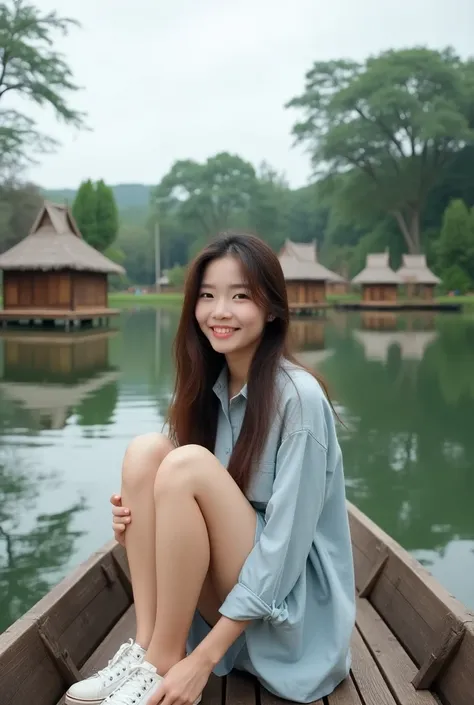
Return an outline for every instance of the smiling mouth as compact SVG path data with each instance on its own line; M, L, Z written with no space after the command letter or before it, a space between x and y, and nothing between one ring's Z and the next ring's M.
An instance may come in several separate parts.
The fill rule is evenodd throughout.
M215 327L211 327L211 329L215 337L222 338L226 338L230 337L233 333L237 331L239 329L221 326L213 326Z

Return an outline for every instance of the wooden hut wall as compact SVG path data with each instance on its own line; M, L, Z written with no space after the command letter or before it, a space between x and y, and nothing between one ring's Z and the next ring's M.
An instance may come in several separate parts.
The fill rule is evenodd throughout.
M86 308L93 308L98 307L103 308L107 307L107 278L106 274L86 272L72 272L73 290L73 309L78 310Z
M71 301L71 281L70 272L61 270L44 272L40 271L4 271L4 309L20 309L24 308L33 309L69 309Z
M348 290L348 284L344 282L328 282L326 286L327 293L331 295L343 295L347 294Z
M288 299L290 304L311 304L325 301L326 297L325 282L321 281L291 281L287 283L287 289Z
M397 300L397 285L391 284L367 284L363 286L363 300L370 302L393 302Z

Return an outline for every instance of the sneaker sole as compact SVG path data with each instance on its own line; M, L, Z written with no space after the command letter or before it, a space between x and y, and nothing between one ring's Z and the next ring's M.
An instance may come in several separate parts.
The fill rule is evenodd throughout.
M101 705L105 699L105 698L90 700L79 699L66 695L65 700L66 705Z
M65 700L66 705L101 705L105 699L104 698L97 700L86 700L74 698L66 695ZM202 700L202 694L195 700L194 705L199 705Z

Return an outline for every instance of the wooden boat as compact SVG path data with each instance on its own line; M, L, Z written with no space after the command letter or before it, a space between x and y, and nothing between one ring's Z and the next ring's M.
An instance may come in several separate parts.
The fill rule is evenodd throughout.
M474 616L443 589L421 565L355 507L349 505L357 589L358 610L352 645L353 662L350 676L328 697L314 705L470 705L474 702ZM126 557L122 548L113 541L95 554L55 588L25 615L0 636L0 705L56 705L63 702L63 695L69 684L103 666L121 643L133 635L134 623L133 599ZM279 700L265 691L251 678L231 673L226 679L211 678L204 694L203 705L278 705Z

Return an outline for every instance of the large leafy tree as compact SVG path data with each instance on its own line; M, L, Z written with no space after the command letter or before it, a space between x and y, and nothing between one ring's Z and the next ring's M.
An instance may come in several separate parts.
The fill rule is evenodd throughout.
M436 245L436 249L438 256L438 265L445 278L447 273L452 275L452 268L456 266L456 271L460 270L466 281L466 289L474 280L474 210L470 211L464 202L460 198L452 201L445 211L440 237Z
M161 181L152 197L160 209L166 209L169 202L179 202L181 214L188 220L193 221L199 229L201 237L206 238L231 225L236 226L239 215L248 209L256 183L256 174L253 166L238 156L227 153L221 153L209 158L204 164L189 160L179 161L175 163L168 174Z
M384 214L390 214L395 220L409 252L418 253L422 248L420 218L428 195L452 157L474 139L472 120L474 112L474 62L464 62L451 50L436 51L423 48L391 50L369 59L363 64L342 60L315 63L307 74L304 93L289 102L288 106L299 110L304 116L292 129L297 141L309 145L314 166L321 173L338 175L338 206L352 217L356 216L374 221Z
M54 11L44 13L26 0L7 0L0 4L0 175L16 171L32 158L32 154L53 148L56 143L52 138L39 132L35 121L22 112L8 106L8 98L15 94L38 105L51 107L60 120L78 127L83 126L83 115L69 105L67 96L79 89L73 81L71 70L60 54L54 50L54 41L57 34L66 35L75 23L72 19L61 17Z

